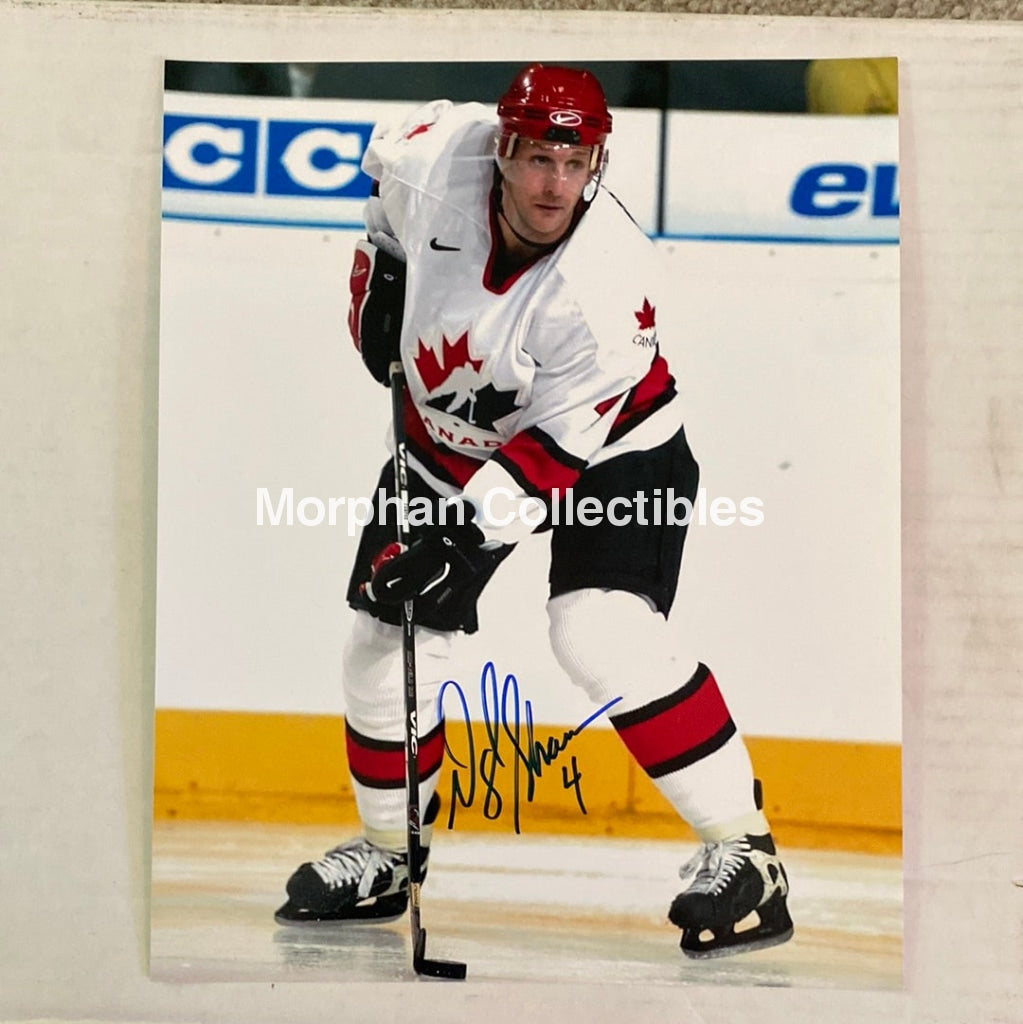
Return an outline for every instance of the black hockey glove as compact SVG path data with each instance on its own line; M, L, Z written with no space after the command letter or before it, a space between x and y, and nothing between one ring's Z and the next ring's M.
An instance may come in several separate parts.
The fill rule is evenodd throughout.
M389 386L388 370L391 363L400 359L399 347L404 310L406 268L403 262L366 239L357 241L349 283L351 298L348 314L348 326L354 343L371 375L380 383Z
M461 618L461 605L473 606L482 587L504 555L506 544L493 549L484 548L485 536L475 524L468 522L464 525L431 526L407 549L396 543L387 546L373 561L372 575L365 587L365 594L380 605L397 605L412 599L417 609L434 617L453 615L455 620Z

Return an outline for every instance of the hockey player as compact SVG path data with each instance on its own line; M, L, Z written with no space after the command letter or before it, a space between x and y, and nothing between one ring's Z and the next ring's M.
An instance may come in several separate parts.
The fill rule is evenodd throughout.
M499 565L572 488L576 502L668 493L695 499L699 472L683 431L681 402L657 340L657 311L668 300L654 246L602 184L612 123L599 82L587 71L535 64L519 73L493 113L480 104L430 103L399 129L375 131L362 165L376 183L365 213L369 239L356 244L348 325L367 368L383 384L392 360L401 359L409 383L404 405L412 497L455 499L468 512L463 521L420 527L407 551L394 544L394 526L375 519L363 531L347 594L357 618L343 660L347 754L364 834L294 872L278 922L395 918L407 907L400 610L413 598L417 625L419 755L424 857L430 845L445 727L436 700L449 647L459 633L477 630L476 600ZM667 618L676 592L686 528L639 517L551 527L549 639L563 672L599 707L618 697L610 721L633 756L702 842L681 874L687 885L668 910L687 956L710 956L784 942L793 932L786 906L788 884L760 804L747 752L711 671L703 665L680 677ZM377 487L394 494L393 469L388 462Z

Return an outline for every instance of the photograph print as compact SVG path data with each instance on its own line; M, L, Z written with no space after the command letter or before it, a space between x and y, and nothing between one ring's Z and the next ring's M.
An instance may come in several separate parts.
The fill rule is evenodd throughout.
M894 59L754 61L536 60L514 62L243 64L166 61L163 121L157 583L150 975L160 981L562 981L892 989L902 986L899 225L897 67Z

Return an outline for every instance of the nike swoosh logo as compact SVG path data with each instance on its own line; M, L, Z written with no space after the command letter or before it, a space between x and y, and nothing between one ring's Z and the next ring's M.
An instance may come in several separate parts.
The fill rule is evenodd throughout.
M460 251L460 247L451 246L445 245L439 242L436 236L430 239L429 245L432 250L440 252L451 252Z

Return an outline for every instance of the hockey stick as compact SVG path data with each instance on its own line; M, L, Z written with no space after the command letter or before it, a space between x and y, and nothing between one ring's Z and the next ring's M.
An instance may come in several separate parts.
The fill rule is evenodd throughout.
M418 974L434 977L460 980L466 978L467 964L455 961L429 959L425 957L426 930L422 927L420 904L422 877L418 750L417 699L417 683L415 657L415 629L413 601L404 602L402 620L404 686L406 783L407 832L409 887L409 904L414 971ZM389 372L392 402L392 426L394 438L394 463L395 485L399 500L398 541L405 547L409 546L407 453L404 420L405 375L401 361L390 363Z

